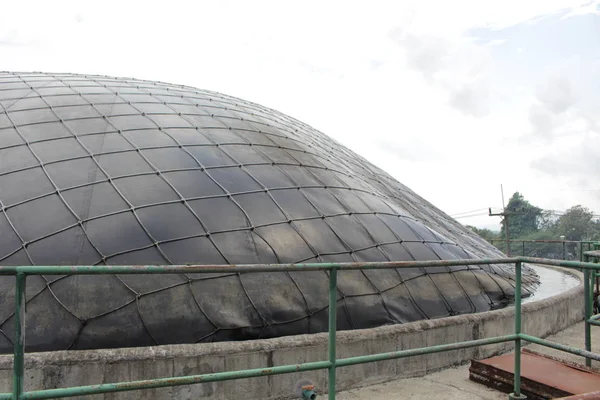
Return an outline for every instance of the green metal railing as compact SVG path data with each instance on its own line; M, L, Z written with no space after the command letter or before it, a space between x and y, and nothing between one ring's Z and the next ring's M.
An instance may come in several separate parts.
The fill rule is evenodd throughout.
M0 400L50 399L203 383L317 370L328 369L328 400L335 400L336 368L353 365L429 354L507 342L515 342L514 393L509 395L509 399L525 399L521 392L521 347L522 341L535 343L585 357L590 363L592 359L600 361L600 354L592 354L587 335L585 351L524 334L522 330L522 303L521 299L522 273L523 262L586 270L585 288L586 300L586 324L600 325L600 321L592 320L588 313L591 309L591 272L600 273L600 264L588 262L566 261L521 257L511 258L397 262L298 264L274 265L234 265L173 266L40 266L0 267L0 275L12 275L16 277L15 296L15 331L12 393L0 393ZM89 275L112 274L162 274L185 273L239 273L293 271L311 271L324 270L329 272L329 311L328 360L268 368L221 372L207 374L92 385L75 387L29 391L24 392L24 372L26 281L28 275ZM515 264L515 316L514 333L506 335L475 340L338 359L336 353L337 272L347 270L459 266L485 264ZM595 257L590 253L585 257Z
M583 252L592 250L597 241L578 241L566 240L514 239L510 239L510 243L513 255L520 253L521 256L531 256L565 260L572 259L578 259L582 262ZM507 248L505 239L488 239L488 242L500 250L506 253ZM553 252L543 251L544 254L537 254L541 246L552 247Z
M600 272L597 270L590 270L586 269L584 272L584 279L586 283L585 290L585 299L586 303L585 316L585 344L586 350L591 351L591 326L600 326L600 314L594 315L594 303L600 289ZM597 242L592 245L593 250L582 253L582 261L600 263L600 243ZM586 365L591 368L591 360L586 358ZM596 289L594 292L594 282Z

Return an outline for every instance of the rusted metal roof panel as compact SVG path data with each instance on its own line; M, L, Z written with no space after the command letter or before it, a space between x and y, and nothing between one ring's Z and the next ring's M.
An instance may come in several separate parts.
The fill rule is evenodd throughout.
M522 391L530 399L539 399L558 398L575 395L580 395L600 391L600 373L580 365L567 362L556 358L526 350L523 350L521 359ZM470 379L507 393L512 392L514 375L514 354L510 353L480 361L472 360L470 370Z

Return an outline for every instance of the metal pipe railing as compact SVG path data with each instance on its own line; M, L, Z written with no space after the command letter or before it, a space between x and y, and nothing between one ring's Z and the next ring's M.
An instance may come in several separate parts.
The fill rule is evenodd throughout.
M590 269L584 269L584 285L585 307L585 324L584 328L585 342L585 349L587 352L591 352L591 326L600 326L600 322L596 320L593 315L594 295L594 281L597 282L599 274L598 270ZM589 262L593 259L596 265L600 259L600 251L588 251L582 253L583 262ZM586 357L586 366L590 368L592 359L590 357ZM594 243L592 248L597 249L599 244L598 243Z
M573 253L577 253L576 249L578 248L579 261L583 261L582 257L585 250L592 250L597 241L580 241L570 240L548 239L510 239L509 242L514 244L519 243L521 250L521 256L527 256L526 244L553 244L560 245L561 247L560 251L562 255L562 259L567 259L567 245L572 246ZM507 243L506 239L487 239L488 242L504 252ZM531 245L529 249L531 253Z
M514 374L514 382L513 388L514 392L508 398L521 399L526 399L520 392L521 386L521 330L522 314L521 316L522 308L521 290L522 282L522 261L517 261L515 265L515 321L514 319L515 337Z
M589 327L594 323L598 323L588 312L590 308L591 275L600 272L600 264L589 262L554 260L525 257L516 258L419 261L352 263L323 263L271 265L190 265L166 266L0 266L0 275L12 275L16 276L15 297L15 331L12 393L0 393L0 400L49 399L193 384L240 379L315 370L328 369L328 400L336 400L336 369L340 367L400 358L416 356L513 341L515 345L514 392L509 395L509 399L524 399L521 389L521 342L526 341L565 351L585 357L588 364L592 359L600 361L600 355L591 352L591 342L588 338ZM300 364L277 366L269 368L219 372L208 374L112 383L65 388L30 391L24 392L24 372L26 281L28 275L159 274L186 273L307 271L329 270L329 305L328 360ZM462 266L460 265L515 264L515 322L513 334L501 336L392 352L337 359L336 348L337 270L343 270ZM522 263L532 263L581 269L585 271L584 287L586 295L586 349L582 350L558 344L524 334L522 330ZM586 257L596 257L596 255L586 253Z
M328 380L328 388L329 386L328 396L329 400L335 400L336 394L335 389L331 390L331 388L336 388L336 365L337 361L336 344L337 316L337 269L331 269L329 277L329 312L328 329L329 333L328 338L328 357L329 361Z
M20 273L28 275L86 275L109 274L173 274L206 273L275 272L304 270L309 271L337 269L341 270L386 269L396 268L437 267L494 264L506 264L518 262L518 258L492 258L488 259L446 260L418 261L370 262L332 263L271 264L206 265L140 265L108 266L104 265L92 266L0 266L0 275L16 275Z

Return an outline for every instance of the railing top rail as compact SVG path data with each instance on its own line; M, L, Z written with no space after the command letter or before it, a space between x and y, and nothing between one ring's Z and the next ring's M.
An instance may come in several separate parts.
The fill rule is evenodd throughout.
M596 263L575 261L560 260L540 258L528 257L516 257L521 261L527 263L545 265L562 267L567 268L576 268L600 271L600 264Z
M114 274L167 274L190 273L228 273L253 272L313 271L337 269L338 270L378 269L432 267L442 267L472 265L507 264L513 264L520 261L535 264L557 266L568 268L582 268L600 271L600 264L588 262L571 261L529 257L513 257L509 258L471 259L445 260L415 261L373 262L331 263L270 264L204 265L126 265L112 266L108 265L88 266L84 265L76 266L0 266L0 275L16 275L22 273L28 275L91 275ZM600 257L600 251L591 251L583 253L596 257Z
M518 258L491 258L489 259L469 259L447 260L415 261L373 262L329 263L272 264L248 264L226 265L133 265L111 266L102 265L94 266L0 266L0 275L15 275L21 273L29 275L85 275L108 274L141 274L145 273L160 274L185 273L227 273L250 272L268 272L329 270L334 269L343 270L405 268L426 267L441 267L492 264L506 264L518 262Z
M522 243L520 242L531 243L576 243L591 244L598 243L598 241L580 241L570 240L550 239L510 239L510 242L517 242ZM506 242L506 239L498 238L496 239L489 239L488 242Z

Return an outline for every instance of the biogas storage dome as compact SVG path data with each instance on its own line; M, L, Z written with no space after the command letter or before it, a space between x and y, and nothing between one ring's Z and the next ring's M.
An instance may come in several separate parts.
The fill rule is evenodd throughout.
M33 73L0 73L0 265L85 265L277 263L473 259L503 256L500 252L380 169L320 132L292 118L265 107L225 95L184 86L112 77ZM140 346L162 344L251 339L327 331L328 289L326 271L279 273L160 275L29 276L27 280L27 343L29 351ZM390 270L343 271L338 274L338 328L357 329L488 310L504 305L514 293L514 276L509 266L468 266ZM12 352L14 276L0 276L0 352ZM526 293L534 289L536 275L526 272Z

